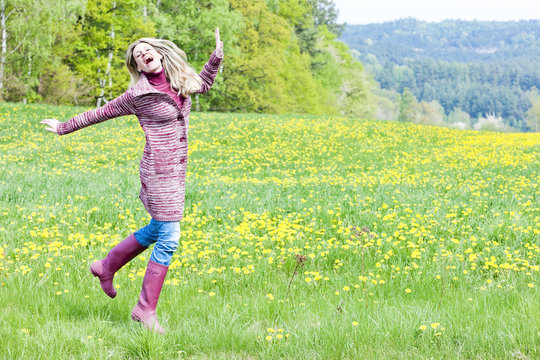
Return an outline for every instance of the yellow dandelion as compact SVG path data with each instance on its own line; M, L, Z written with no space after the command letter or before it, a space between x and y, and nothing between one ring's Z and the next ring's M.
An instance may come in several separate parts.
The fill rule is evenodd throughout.
M359 323L357 321L353 321L352 324L354 326L358 326Z
M215 293L214 292L210 292L208 295L211 297L215 296Z
M408 288L406 289L405 290L406 293L410 293L413 291L409 288Z
M419 328L419 330L424 331L428 328L427 327L426 325L421 325Z
M432 323L431 326L433 329L437 329L435 328L439 327L440 323L435 322L437 323Z

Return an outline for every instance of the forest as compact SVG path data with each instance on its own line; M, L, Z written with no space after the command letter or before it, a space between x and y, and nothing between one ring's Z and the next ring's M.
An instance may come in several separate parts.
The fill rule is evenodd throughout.
M414 117L423 112L435 119L437 114L446 121L471 126L484 117L498 119L501 126L523 131L538 131L538 124L540 104L540 21L488 22L449 20L438 23L429 23L413 19L404 19L381 24L351 25L346 27L340 39L347 43L381 87L379 94L401 105L401 118ZM410 111L411 106L416 106L418 111Z
M215 47L214 28L219 27L225 47L225 58L212 92L194 99L195 110L283 113L301 113L361 116L369 116L372 110L369 99L369 80L360 62L352 56L348 47L336 38L341 34L342 26L337 23L337 11L332 0L63 0L53 2L46 0L1 0L2 44L0 67L0 96L3 101L18 102L41 102L53 104L101 105L124 92L129 84L129 76L124 64L125 51L131 42L142 37L158 37L173 41L185 52L191 65L200 71Z

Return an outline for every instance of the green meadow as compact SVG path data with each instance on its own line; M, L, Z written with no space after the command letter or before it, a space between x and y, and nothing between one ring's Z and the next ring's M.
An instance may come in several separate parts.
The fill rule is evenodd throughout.
M89 265L150 219L139 200L138 166L145 139L135 117L117 118L62 137L46 131L40 120L53 117L63 121L87 109L40 105L0 104L0 359L540 359L540 291L539 272L540 234L540 134L460 131L437 127L340 117L283 115L194 113L190 120L186 207L179 248L170 267L156 311L166 335L151 334L130 319L151 250L145 252L118 272L114 280L119 296L109 299L88 271Z

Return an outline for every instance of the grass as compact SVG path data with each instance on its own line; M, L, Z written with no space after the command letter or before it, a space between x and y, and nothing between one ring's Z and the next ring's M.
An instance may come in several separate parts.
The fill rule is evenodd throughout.
M129 317L140 290L149 251L132 261L114 277L119 295L110 300L87 270L91 262L104 256L119 241L150 220L138 198L138 166L145 138L134 117L115 119L62 137L46 132L39 121L53 116L64 121L85 109L39 105L0 104L0 215L0 358L11 359L379 359L533 359L539 357L540 325L538 266L540 227L539 195L540 165L540 134L508 134L454 130L400 123L310 116L194 113L190 121L190 144L185 213L180 246L173 259L158 306L159 320L168 332L162 337L145 331Z

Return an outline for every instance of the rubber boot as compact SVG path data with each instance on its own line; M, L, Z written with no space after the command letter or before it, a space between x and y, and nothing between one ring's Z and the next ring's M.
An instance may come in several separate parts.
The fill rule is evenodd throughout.
M156 307L168 269L168 266L162 265L152 261L149 261L143 281L142 288L139 299L132 312L131 316L134 321L141 322L148 330L163 334L164 330L160 325L157 319L156 312Z
M93 275L99 278L102 289L109 297L114 298L117 294L113 284L113 278L116 272L138 255L148 248L140 245L133 233L110 250L106 257L93 263L90 267L90 270Z

